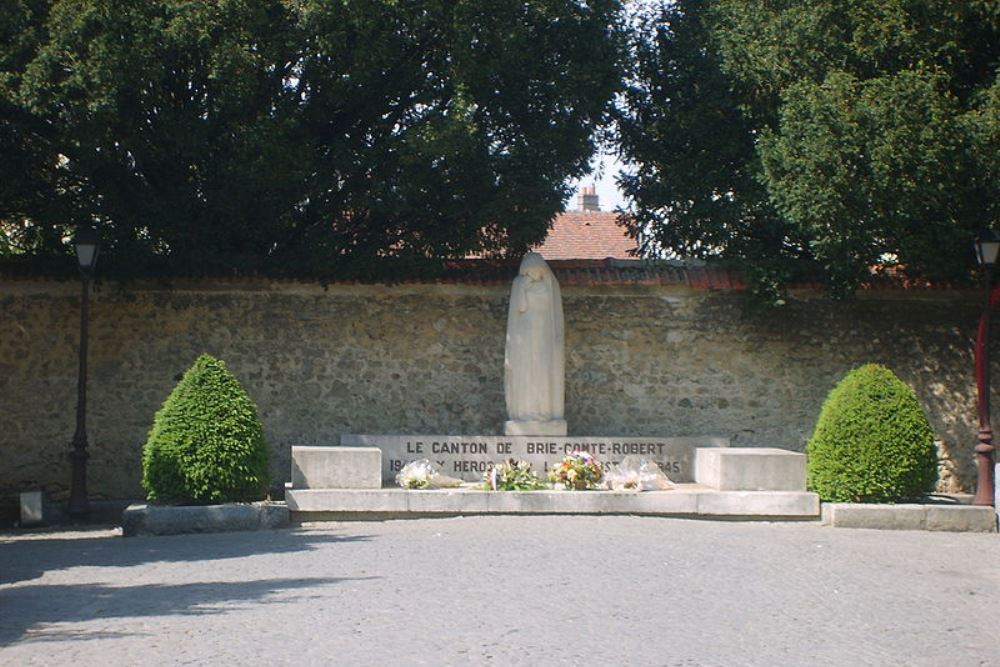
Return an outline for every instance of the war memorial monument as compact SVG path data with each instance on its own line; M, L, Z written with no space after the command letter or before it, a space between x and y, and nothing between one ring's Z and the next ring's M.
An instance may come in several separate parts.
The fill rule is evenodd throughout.
M286 496L290 510L302 516L368 516L413 513L446 515L503 512L512 513L621 513L815 519L819 514L819 496L805 491L805 456L801 453L771 448L731 448L728 438L709 435L698 437L600 437L570 434L565 417L565 331L559 283L539 253L527 253L510 290L503 377L508 418L497 434L341 434L339 446L292 447L292 474ZM577 492L547 491L493 493L476 486L493 463L511 459L527 461L542 475L570 452L585 450L604 463L620 463L627 455L654 462L677 486L673 490L638 493L606 491ZM461 488L415 491L395 487L395 476L407 463L426 458L447 475L469 482Z

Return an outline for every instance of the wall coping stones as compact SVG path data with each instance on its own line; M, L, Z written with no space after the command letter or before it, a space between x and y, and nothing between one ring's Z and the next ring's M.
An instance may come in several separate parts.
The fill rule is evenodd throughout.
M256 277L219 277L144 279L126 281L98 280L94 285L94 297L99 298L104 294L152 292L185 293L242 293L369 294L382 291L393 294L420 293L467 294L497 291L506 295L517 267L461 263L435 280L404 280L393 284L380 283L336 282L325 284L317 280ZM598 293L609 296L649 293L703 293L711 291L745 292L742 277L719 268L694 265L684 266L656 260L553 260L550 265L564 291L570 293ZM958 301L978 302L980 294L978 289L883 278L871 280L854 294L860 300L933 301ZM10 294L76 295L79 290L77 281L26 275L0 274L0 281ZM820 284L803 284L789 286L789 295L798 300L825 299L825 292Z

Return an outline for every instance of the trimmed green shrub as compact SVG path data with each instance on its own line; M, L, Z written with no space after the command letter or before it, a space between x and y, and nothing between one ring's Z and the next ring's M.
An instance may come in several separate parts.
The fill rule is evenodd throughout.
M830 393L823 405L815 430L807 446L808 485L825 501L848 502L891 502L914 497L932 490L938 476L937 458L932 429L913 391L888 369L878 364L868 364L849 372Z
M268 486L268 450L255 406L235 377L220 360L203 353L183 376L156 415L143 452L143 485L150 501L165 503L203 504L260 500L265 496Z

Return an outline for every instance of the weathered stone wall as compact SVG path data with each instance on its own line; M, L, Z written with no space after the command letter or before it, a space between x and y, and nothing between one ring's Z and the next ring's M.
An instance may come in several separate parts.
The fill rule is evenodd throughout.
M173 287L100 285L92 302L88 431L90 437L89 486L93 497L139 497L141 449L154 414L181 374L202 351L223 358L257 403L272 450L275 482L288 479L290 445L335 444L340 433L497 434L505 418L502 369L508 287L503 285L330 286L242 282L187 284ZM802 450L827 392L848 369L871 360L887 364L917 391L940 438L945 465L942 489L970 489L974 479L971 451L975 443L975 394L972 367L972 340L980 305L976 294L933 291L870 292L850 304L831 304L812 293L765 317L749 314L743 293L671 287L598 285L563 288L567 338L567 417L571 435L625 435L648 436L726 435L738 446L772 446ZM22 489L42 484L57 497L67 489L70 469L67 455L74 426L80 287L73 283L9 281L0 283L0 503Z

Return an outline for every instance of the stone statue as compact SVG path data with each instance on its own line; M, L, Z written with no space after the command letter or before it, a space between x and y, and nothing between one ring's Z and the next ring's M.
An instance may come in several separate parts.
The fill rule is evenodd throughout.
M531 252L524 256L512 287L508 316L504 367L505 393L508 418L504 429L505 435L541 435L564 436L568 433L564 415L564 323L560 290L555 277L540 254Z

